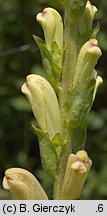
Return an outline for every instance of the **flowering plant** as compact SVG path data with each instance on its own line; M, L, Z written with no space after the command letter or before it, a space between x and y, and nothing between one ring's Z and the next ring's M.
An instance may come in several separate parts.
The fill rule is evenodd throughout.
M21 89L26 96L31 105L34 116L36 120L32 125L37 135L39 140L40 154L43 167L53 178L54 185L53 194L53 199L76 199L80 198L83 187L89 171L91 167L92 162L84 148L86 142L87 126L87 118L95 98L98 87L102 84L103 80L97 73L95 66L102 53L96 38L99 29L97 25L95 29L92 28L93 21L97 8L88 1L86 0L62 0L63 7L65 12L64 19L64 23L59 13L54 8L45 8L42 13L37 14L36 18L40 25L42 26L44 34L44 40L33 34L34 39L38 45L41 53L46 79L39 75L33 74L28 75ZM35 177L29 172L20 168L11 168L6 170L3 182L4 188L10 190L10 191L16 199L48 199L47 195Z

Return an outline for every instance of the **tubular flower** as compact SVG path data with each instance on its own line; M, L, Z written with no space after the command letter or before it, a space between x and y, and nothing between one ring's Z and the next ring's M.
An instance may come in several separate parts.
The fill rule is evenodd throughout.
M47 200L48 198L45 192L36 178L28 171L24 169L20 168L10 168L5 171L5 176L3 180L3 185L4 189L9 190L13 196L14 197L19 200Z
M63 24L62 19L60 15L55 9L51 8L47 7L49 8L45 8L42 13L37 14L36 18L38 22L39 22L43 29L45 38L46 45L49 51L50 49L51 51L51 47L52 43L56 42L60 50L64 49L63 48Z
M92 22L93 24L94 17L97 11L97 9L94 5L93 6L89 0L86 5L84 13L79 22L79 31L81 34L85 34L84 33L89 31L92 27Z
M97 91L99 87L103 82L103 81L102 77L98 75L96 78L96 82L93 95L93 101L94 101Z
M60 111L58 101L55 93L52 87L47 80L40 76L39 75L31 74L32 75L28 75L26 79L26 83L24 83L21 89L22 91L27 97L30 103L35 117L41 129L44 133L48 133L50 139L52 140L52 139L56 134L61 132L61 122Z
M101 50L98 46L98 41L95 39L90 39L89 41L84 44L80 50L80 51L77 62L75 75L74 80L74 84L79 83L77 82L82 82L86 80L90 80L91 77L95 66L100 56L102 55Z
M68 159L66 171L64 179L64 181L62 189L62 193L61 198L64 199L78 199L80 197L82 189L83 189L84 183L88 174L89 171L92 164L92 162L88 156L86 152L87 151L82 150L80 151L79 151L75 154L70 154L69 158Z

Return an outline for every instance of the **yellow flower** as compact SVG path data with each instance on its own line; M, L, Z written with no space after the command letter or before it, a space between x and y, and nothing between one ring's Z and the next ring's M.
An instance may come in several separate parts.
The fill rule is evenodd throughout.
M70 155L68 159L64 181L62 189L61 199L78 199L80 197L81 193L82 190L87 176L89 171L92 164L92 162L88 156L86 151L84 150L80 150L82 151L79 151L75 154L70 154Z
M26 79L27 80L26 83L24 83L21 89L22 89L22 91L27 97L30 103L35 117L42 131L49 134L49 137L52 141L52 139L56 134L61 132L61 122L60 111L58 101L55 93L52 87L48 81L39 75L31 74L32 75L28 75Z
M87 32L92 28L92 24L94 19L94 17L97 11L97 8L93 5L89 2L91 1L88 1L86 5L85 10L82 17L80 18L79 25L79 31L82 35L83 34Z
M3 185L4 189L9 190L13 196L14 197L19 200L47 200L48 198L45 192L40 184L36 178L28 171L24 169L20 168L10 168L5 171L5 176L3 180Z
M90 80L91 77L95 66L100 56L102 55L101 50L98 45L98 41L95 39L91 39L85 43L80 50L77 62L75 75L74 80L74 85L79 82L82 82L86 80Z
M93 95L93 101L94 101L97 91L99 87L103 82L103 81L102 77L98 75L96 78L96 82Z
M56 42L60 50L64 49L63 48L63 24L62 19L60 15L55 9L51 8L47 7L49 8L45 8L42 13L37 14L36 18L38 22L39 22L43 29L46 43L46 45L49 51L50 49L51 51L51 46L53 42Z

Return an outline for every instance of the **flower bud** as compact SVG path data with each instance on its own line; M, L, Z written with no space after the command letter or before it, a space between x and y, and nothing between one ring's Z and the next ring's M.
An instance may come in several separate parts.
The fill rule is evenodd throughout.
M95 66L100 56L102 55L101 50L98 46L98 41L95 39L90 39L89 41L84 44L80 50L80 51L77 62L75 75L74 80L74 84L88 80L90 80L91 77Z
M20 168L10 168L5 171L5 176L3 180L3 185L4 189L9 190L15 199L22 200L47 200L48 198L45 192L36 178L28 171L24 169Z
M61 122L60 111L58 101L55 93L52 87L48 81L39 75L31 74L32 75L28 75L26 79L27 80L26 83L24 83L21 89L22 91L27 97L30 103L35 117L41 129L44 133L48 133L50 139L52 140L52 139L56 134L61 132Z
M45 38L46 45L49 51L50 49L51 51L51 46L53 42L56 42L60 50L64 49L63 48L63 24L62 19L60 15L55 9L51 8L45 8L42 13L37 14L36 18L38 22L39 22L43 29Z
M89 171L92 164L92 162L88 156L86 152L87 151L82 150L80 151L79 151L75 154L71 154L68 159L66 170L65 174L64 181L62 189L62 193L61 198L64 199L70 200L73 199L78 199L80 197L85 181Z
M96 82L93 95L93 101L94 101L97 91L99 87L103 82L103 80L101 76L97 76L96 78Z
M86 5L84 13L79 22L79 31L82 35L83 34L87 32L92 28L92 24L94 19L95 13L97 12L97 8L93 5L89 2L91 1L88 1Z

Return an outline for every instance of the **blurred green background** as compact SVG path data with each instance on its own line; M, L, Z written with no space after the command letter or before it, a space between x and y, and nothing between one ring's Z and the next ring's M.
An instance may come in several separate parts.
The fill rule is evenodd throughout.
M30 107L24 95L22 95L20 88L26 77L29 73L34 73L41 74L43 71L41 60L40 53L32 37L32 33L42 37L44 37L40 26L36 21L35 17L37 13L43 10L47 5L56 8L63 16L63 11L58 0L20 0L16 1L12 0L6 0L4 1L0 0L0 199L10 199L10 195L2 189L2 179L4 175L4 171L8 168L13 167L22 167L32 172L39 180L51 199L51 191L52 181L42 169L40 159L39 152L38 141L31 126L31 122L33 119L33 115ZM103 55L98 62L97 69L99 73L104 79L104 84L99 90L88 120L88 135L86 147L89 155L93 162L93 165L84 188L82 196L83 199L107 199L107 97L107 77L106 73L107 67L107 1L103 0L91 0L92 4L96 5L99 9L96 15L95 22L95 25L98 19L99 21L101 29L98 35L99 43L102 49Z

